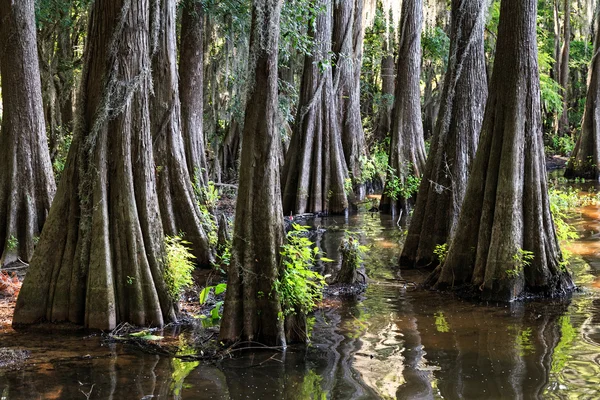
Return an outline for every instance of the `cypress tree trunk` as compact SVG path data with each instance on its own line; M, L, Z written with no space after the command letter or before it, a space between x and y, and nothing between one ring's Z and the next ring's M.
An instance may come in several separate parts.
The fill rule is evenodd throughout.
M558 82L562 88L561 93L563 97L563 110L561 116L559 117L558 130L561 135L565 135L569 133L568 109L569 105L569 62L571 34L570 13L571 9L570 4L571 0L564 0L563 5L564 18L563 27L563 43L560 54L559 73Z
M17 260L30 261L36 241L45 222L55 190L54 176L51 167L45 129L39 68L38 63L33 0L12 1L2 0L0 4L0 44L2 51L0 55L0 68L2 75L2 96L3 110L0 142L0 264L8 264Z
M423 0L407 0L402 2L398 58L396 70L397 74L392 123L391 144L389 152L389 165L403 183L409 173L419 177L424 173L426 155L425 150L421 112L420 93L421 45L421 36L423 13ZM388 182L381 201L380 210L384 212L390 212L394 214L398 211L407 207L407 199L399 197L395 200L389 196L389 183L391 176L388 176Z
M278 160L280 141L277 127L278 93L277 75L279 22L282 0L254 0L253 4L250 49L249 77L253 77L248 92L244 126L239 185L234 228L231 263L228 272L228 283L219 340L224 342L255 341L269 345L286 345L282 312L279 296L272 288L280 270L279 251L284 239Z
M208 241L200 220L200 212L196 203L189 173L187 167L181 128L180 114L181 108L178 87L176 56L176 0L162 0L154 18L157 37L156 48L152 58L153 95L151 99L151 128L157 180L157 189L163 227L166 234L172 236L184 232L185 240L190 242L192 251L199 265L210 266L211 256Z
M348 177L348 171L344 156L339 125L337 100L334 92L331 62L331 44L333 17L331 0L319 0L315 6L323 10L318 16L314 25L309 28L309 34L313 37L315 45L312 54L305 57L304 68L296 123L287 154L282 174L283 202L283 210L286 215L290 213L323 212L341 214L347 211L348 202L344 187L345 181Z
M441 289L470 284L478 295L486 299L510 301L529 293L547 296L563 295L574 288L570 275L561 266L562 256L558 244L548 201L544 153L543 149L536 33L537 0L502 0L494 70L480 140L459 219L445 262L429 280L437 282L435 287ZM523 251L529 252L534 257L528 261Z
M375 142L383 142L387 136L391 132L392 120L392 113L394 101L394 91L395 73L394 56L390 44L391 40L387 39L384 43L383 52L381 63L382 95L382 103L379 110Z
M364 183L361 183L361 168L360 157L366 155L364 132L362 124L360 108L360 76L362 61L362 48L364 33L362 24L363 14L363 0L346 1L336 2L334 12L333 51L337 58L334 75L334 87L336 91L337 102L339 113L338 117L346 165L353 180L354 193L357 200L362 200L366 194Z
M58 191L18 299L13 320L15 326L46 321L67 321L90 328L111 329L122 321L144 326L158 325L175 320L173 305L164 282L164 263L163 232L158 203L150 126L148 93L151 88L149 34L149 0L96 0L91 10L74 137Z
M208 181L208 169L205 151L203 124L203 88L204 73L203 56L204 48L203 44L204 20L202 1L197 0L188 0L183 2L181 22L181 44L179 60L182 134L184 142L187 166L190 177L197 187L203 187Z
M600 179L600 61L599 57L600 41L600 29L596 29L596 34L594 48L594 55L590 66L589 73L588 88L584 113L581 129L581 133L577 141L575 148L566 168L565 175L568 178L582 177L588 179Z
M451 46L448 66L442 96L440 113L437 122L424 174L420 186L415 208L402 253L400 265L426 265L434 261L434 246L446 243L457 221L462 202L466 189L471 163L474 158L482 122L487 91L487 81L485 65L484 40L483 36L489 2L485 0L453 0L452 7Z

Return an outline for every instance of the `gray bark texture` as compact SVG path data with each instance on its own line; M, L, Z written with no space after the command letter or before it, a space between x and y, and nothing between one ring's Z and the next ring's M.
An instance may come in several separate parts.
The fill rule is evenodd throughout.
M333 51L336 56L336 63L333 77L339 116L340 130L346 165L353 180L353 189L356 200L362 200L366 194L364 184L361 178L361 156L366 156L366 147L360 109L360 77L362 61L362 48L364 36L363 21L363 0L336 1L334 11L333 42Z
M280 249L284 239L279 170L277 157L281 143L277 126L278 98L278 83L277 79L279 22L282 0L254 0L253 4L250 49L249 76L253 78L248 92L244 126L239 186L236 208L231 261L229 269L224 311L220 329L219 340L228 343L243 341L255 341L269 345L286 346L286 340L279 296L272 288L280 269Z
M510 302L527 294L545 296L557 296L566 294L574 288L570 275L561 265L562 256L557 240L547 193L545 160L543 148L536 32L537 0L502 0L494 70L478 148L459 219L444 264L435 271L429 279L438 289L453 288L469 285L478 298ZM523 263L522 251L530 251L533 257L528 264Z
M589 70L588 88L584 113L581 129L581 133L577 141L575 148L566 168L565 177L570 178L580 177L588 179L600 179L600 61L599 57L600 43L600 29L596 29L596 34L594 48L594 55Z
M14 327L46 321L55 322L65 321L97 329L112 329L122 321L142 326L159 326L176 319L172 302L164 282L164 235L159 211L149 113L149 94L151 86L149 0L96 0L91 10L73 142L56 196L17 301L13 321Z
M205 151L205 145L203 127L203 110L204 54L203 36L204 28L203 18L204 18L202 2L198 0L185 0L183 4L181 22L181 39L179 60L181 112L182 134L184 142L188 172L192 180L197 187L205 186L208 181L208 169Z
M456 224L466 189L469 172L476 150L482 123L487 92L487 79L485 65L484 40L484 31L489 4L489 0L452 0L451 44L448 68L443 90L439 117L437 121L425 170L420 186L415 207L402 253L400 264L409 266L426 265L436 261L434 251L436 245L441 245L447 242Z
M394 170L396 175L403 181L408 174L413 174L419 178L424 171L426 156L424 141L421 111L420 84L421 58L421 37L423 14L423 0L406 0L402 2L399 39L399 47L396 71L396 86L392 119L391 145L389 151L389 166ZM380 211L395 214L401 209L405 209L407 199L399 198L395 201L386 194L387 185L381 200Z
M319 0L317 6L324 10L317 17L314 27L309 27L309 32L314 39L315 45L312 54L305 57L304 67L297 118L282 173L283 209L286 215L292 213L297 214L326 212L334 214L342 214L347 211L348 202L344 187L345 181L349 177L342 144L338 114L337 100L334 90L331 60L331 44L333 20L332 2L328 0Z
M190 242L192 252L196 258L195 262L199 265L208 267L211 263L211 255L207 236L202 227L199 209L195 198L190 175L187 167L180 118L181 106L179 98L176 52L176 0L161 0L153 14L157 39L152 60L153 94L151 98L151 111L150 115L154 157L156 167L157 189L163 226L165 234L172 236L183 233L186 241Z
M46 220L55 191L55 185L46 136L42 100L41 86L36 43L36 33L33 0L12 1L2 0L0 4L0 67L2 78L2 93L3 113L0 140L0 263L5 265L18 260L29 261L32 256L36 241Z

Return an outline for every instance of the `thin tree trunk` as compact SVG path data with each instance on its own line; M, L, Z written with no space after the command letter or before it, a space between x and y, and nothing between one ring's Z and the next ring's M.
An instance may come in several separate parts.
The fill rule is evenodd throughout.
M181 22L181 46L179 59L181 112L182 132L184 143L188 171L192 180L197 187L202 187L208 183L208 169L205 151L203 124L204 101L203 97L204 51L203 40L204 26L203 19L204 19L202 2L198 0L188 0L183 3Z
M364 36L363 23L363 0L348 0L336 3L334 12L333 51L337 58L333 79L336 92L340 130L346 165L353 180L353 190L356 200L362 200L366 194L365 187L361 177L361 157L366 155L365 141L360 109L360 76L362 61L362 45Z
M331 43L333 19L332 6L330 0L319 0L317 6L323 10L318 16L314 25L309 30L316 46L311 55L305 57L304 69L296 124L287 153L282 175L283 201L283 209L286 214L291 213L300 214L308 212L327 212L340 215L347 211L348 202L344 187L345 181L348 177L348 171L344 156L339 128L337 100L334 93L331 63Z
M487 79L485 66L484 31L489 4L489 0L453 0L452 5L451 45L448 69L446 75L441 103L441 108L424 174L420 186L415 208L402 253L401 265L426 265L436 261L434 254L435 246L446 244L456 224L465 193L472 160L475 156L487 95Z
M161 0L156 19L158 32L156 49L152 61L153 88L154 94L151 98L151 111L150 115L159 202L163 227L166 234L172 236L183 233L186 241L191 242L191 249L199 265L210 266L211 258L208 239L200 221L200 212L194 197L191 178L188 172L181 128L180 113L181 107L179 97L176 55L176 0Z
M561 92L563 97L563 110L559 120L559 132L561 135L565 135L569 133L568 109L569 105L569 59L571 35L570 13L571 13L570 0L564 0L564 5L563 10L564 14L563 35L563 43L560 55L561 62L560 60L559 78L558 82L562 88Z
M389 39L384 42L383 54L381 64L382 93L382 99L378 115L378 119L375 142L379 143L384 141L386 137L390 134L392 125L392 113L394 101L395 64L394 61L394 56L390 44L391 40Z
M17 326L45 321L67 321L90 328L111 329L122 321L142 326L158 325L175 320L173 305L164 282L164 235L159 211L150 125L148 96L151 85L149 5L148 0L96 0L91 10L81 87L73 142L57 194L18 299L12 324Z
M38 64L33 0L24 0L17 2L2 0L0 4L0 68L2 75L2 96L3 110L0 142L0 264L8 264L17 260L30 261L35 245L46 219L55 191L55 187L45 130L40 75Z
M564 295L574 289L570 275L561 265L562 260L548 201L544 152L543 148L536 32L537 0L502 0L501 7L496 59L480 140L459 219L445 262L432 277L439 289L456 287L469 283L477 295L489 299L507 301L519 298L527 293L546 296ZM526 260L523 251L530 252L534 259Z
M581 133L577 141L575 148L566 168L565 175L568 178L582 177L588 179L600 179L600 61L599 57L600 43L600 29L596 29L596 35L594 47L594 55L590 66L587 96L581 129Z
M407 175L412 174L419 178L424 172L426 156L423 133L423 126L421 112L420 85L421 55L421 36L423 13L423 0L404 0L402 4L400 27L399 52L398 53L396 85L392 121L392 136L389 154L389 166L403 183L406 179ZM389 195L389 184L392 177L388 172L388 178L380 206L381 211L395 214L401 209L407 209L407 200L400 197L395 199Z
M253 4L250 49L249 75L251 79L245 115L239 186L235 218L231 264L228 271L228 284L219 338L222 342L255 341L269 345L286 345L281 306L278 293L273 290L273 285L278 276L280 268L279 251L284 239L278 160L280 141L277 127L278 93L277 79L279 22L282 0L255 0Z

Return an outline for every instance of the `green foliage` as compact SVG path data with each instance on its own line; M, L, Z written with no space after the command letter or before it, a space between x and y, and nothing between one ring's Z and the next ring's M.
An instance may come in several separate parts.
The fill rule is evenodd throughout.
M215 296L217 296L225 292L227 288L227 283L220 283L216 285L208 286L204 287L199 295L199 304L204 305L207 301L211 292L213 292ZM214 322L220 320L222 315L221 312L224 301L217 301L214 305L210 312L210 319ZM206 316L202 315L201 314L200 318L205 320Z
M353 268L355 269L359 268L363 261L369 249L367 246L361 245L359 239L358 235L352 232L346 232L344 237L341 242L340 249L345 258L346 258L354 262Z
M513 256L513 269L506 270L506 274L508 278L515 278L521 275L525 267L530 266L534 258L534 254L533 252L521 249L518 249L516 253Z
M554 113L558 114L562 113L563 107L562 87L553 79L550 76L555 61L550 54L540 51L538 54L538 59L540 71L540 81L541 99L545 110L550 113Z
M384 182L388 168L388 158L389 158L384 145L380 144L373 147L371 156L360 156L359 160L360 164L361 174L359 183L363 183L376 180L377 179L382 182Z
M196 200L200 213L200 220L203 229L207 235L209 241L209 245L214 248L217 244L218 238L218 225L211 211L215 209L220 199L220 195L213 182L209 181L206 186L198 187L194 182L192 185L196 196Z
M309 269L315 265L316 259L321 253L318 247L306 237L307 227L292 223L292 229L286 235L286 243L282 246L280 251L282 267L280 275L273 285L273 290L279 295L284 316L298 312L304 314L311 312L322 298L322 290L325 285L325 280L322 275Z
M7 250L12 251L16 250L17 249L19 245L19 241L18 240L15 236L11 235L8 239L6 244Z
M450 39L440 25L434 27L428 28L423 31L422 39L423 59L432 62L443 69L447 66L450 44Z
M448 245L449 244L445 243L444 244L440 244L436 245L434 249L434 253L438 259L440 264L443 264L446 258L448 251Z
M186 241L180 236L165 236L166 260L166 267L164 273L164 277L169 293L173 300L178 300L181 293L184 289L189 287L193 284L192 273L194 268L193 259L195 258L191 253L189 247L187 247L190 243Z
M53 169L55 176L56 181L59 181L63 171L66 165L67 156L72 142L72 133L64 133L61 138L57 146L57 151L53 163Z
M396 172L392 167L388 166L388 172L386 184L385 194L395 201L399 199L408 199L414 196L418 191L421 181L421 177L418 177L410 173L404 176L400 176L396 175ZM412 170L412 164L410 167L405 169L409 171Z
M570 155L574 149L575 145L573 138L569 135L566 136L552 135L549 140L549 143L546 147L546 152L550 154L556 154L566 156Z

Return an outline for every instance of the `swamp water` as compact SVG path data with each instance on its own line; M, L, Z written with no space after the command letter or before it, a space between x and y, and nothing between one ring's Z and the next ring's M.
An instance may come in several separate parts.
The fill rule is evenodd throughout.
M86 336L80 333L50 334L16 333L10 329L0 332L1 347L28 350L31 357L18 370L0 369L0 398L5 399L370 399L386 398L427 399L565 398L600 399L600 288L600 232L600 206L583 207L578 227L583 236L571 248L584 259L576 264L577 280L583 290L568 301L518 303L511 306L475 304L454 298L450 295L416 290L405 282L418 278L395 269L401 232L390 217L366 213L348 218L322 218L310 222L315 227L329 228L317 241L329 258L336 258L337 247L346 229L361 232L362 242L372 247L364 263L371 282L365 293L354 299L330 299L323 310L317 312L312 321L312 344L306 348L290 347L285 353L261 351L213 363L186 362L163 356L146 354L129 345L104 344L98 335Z

